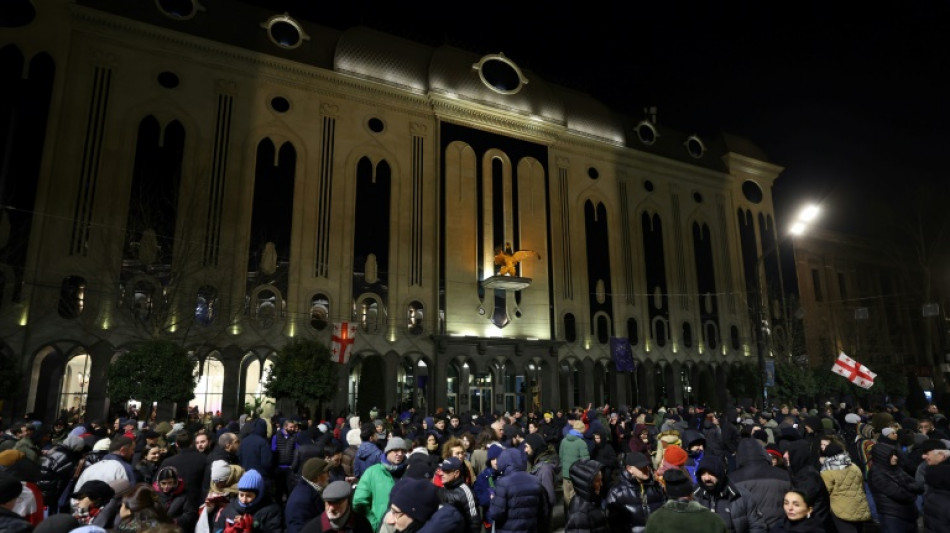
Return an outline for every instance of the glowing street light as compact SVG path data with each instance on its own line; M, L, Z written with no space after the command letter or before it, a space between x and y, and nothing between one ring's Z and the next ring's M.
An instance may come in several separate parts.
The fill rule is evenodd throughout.
M807 229L810 223L814 221L819 215L821 211L820 207L816 204L809 204L800 211L797 218L790 227L789 232L793 235L797 236L803 234Z

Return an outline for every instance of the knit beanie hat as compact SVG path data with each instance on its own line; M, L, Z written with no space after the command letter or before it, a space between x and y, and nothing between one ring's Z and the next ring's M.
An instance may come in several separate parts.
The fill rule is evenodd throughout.
M861 422L861 416L855 413L849 413L845 415L844 419L846 423L852 424L856 424Z
M532 451L532 455L535 456L546 449L547 447L546 443L544 439L540 434L536 433L532 433L525 436L525 442L531 447Z
M490 461L493 459L497 459L501 454L504 449L501 445L492 445L487 448L487 460Z
M20 481L13 477L3 473L0 477L0 504L4 504L19 497L22 491L23 487Z
M349 446L359 446L362 441L360 437L360 434L358 430L351 430L346 433L346 441Z
M349 418L349 427L352 429L359 429L360 425L360 418L357 416L353 416Z
M664 454L664 460L675 466L684 466L688 458L688 453L681 447L674 444L666 447Z
M435 513L439 506L440 500L437 487L430 481L424 479L410 478L399 479L390 492L390 504L396 507L415 521L419 523L425 523Z
M97 441L94 445L92 451L108 451L111 445L111 439L107 438L104 438Z
M670 469L664 472L663 477L667 494L670 499L677 499L689 496L694 490L693 484L687 475L678 469Z
M211 481L215 483L220 483L226 480L230 474L229 464L224 460L215 460L212 464L210 478Z
M243 491L251 491L256 493L259 495L263 494L264 488L264 484L263 479L260 473L253 469L244 473L238 483L238 490Z
M25 458L25 454L18 450L11 449L0 452L0 466L5 467L10 467L19 461Z
M301 473L303 478L310 481L315 481L318 476L329 470L329 464L323 459L318 457L314 457L307 460L303 465Z
M400 437L393 437L387 441L387 444L383 453L387 453L393 450L409 450L408 446L405 440Z

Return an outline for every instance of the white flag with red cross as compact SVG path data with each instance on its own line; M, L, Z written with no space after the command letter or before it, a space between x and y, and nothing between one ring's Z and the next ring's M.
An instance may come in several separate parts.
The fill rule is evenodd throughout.
M341 323L334 323L334 329L331 346L332 360L340 364L346 364L351 356L352 350L352 346L355 341L355 329L346 321Z
M863 388L868 389L873 386L876 374L872 372L865 366L859 363L842 352L841 352L831 370L835 373L840 375L846 378L853 383Z

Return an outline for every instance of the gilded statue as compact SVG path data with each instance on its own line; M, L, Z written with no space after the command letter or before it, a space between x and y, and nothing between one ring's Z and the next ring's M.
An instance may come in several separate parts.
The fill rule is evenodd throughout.
M516 276L516 268L517 264L528 258L535 257L539 260L542 258L538 252L531 250L520 250L512 253L511 243L507 241L504 249L499 248L496 252L494 259L495 265L501 265L497 275L506 276Z

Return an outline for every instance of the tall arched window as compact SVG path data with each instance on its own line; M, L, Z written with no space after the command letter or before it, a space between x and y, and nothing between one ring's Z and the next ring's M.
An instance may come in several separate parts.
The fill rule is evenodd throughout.
M360 306L358 311L359 315L359 320L361 329L366 332L372 333L376 332L378 328L379 310L379 303L373 298L365 298L360 302Z
M59 408L60 412L67 411L74 411L82 414L85 410L91 367L91 358L86 352L71 357L65 367L60 395Z
M256 403L266 410L268 405L273 405L274 399L266 396L264 385L273 369L273 360L269 358L265 359L262 367L260 360L255 357L247 366L244 378L245 402L245 406L249 405L253 407Z
M196 397L192 401L192 405L197 405L200 413L220 411L222 406L224 374L224 367L221 361L214 357L208 356L201 367L201 371L199 379L194 392Z
M63 281L61 285L58 309L59 314L62 318L71 319L77 319L82 312L84 307L84 294L86 283L85 279L79 276L67 276Z

